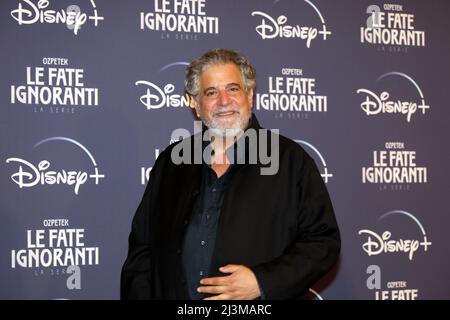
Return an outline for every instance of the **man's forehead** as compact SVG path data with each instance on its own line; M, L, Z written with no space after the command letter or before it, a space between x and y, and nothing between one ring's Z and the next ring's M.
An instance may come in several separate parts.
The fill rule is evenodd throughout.
M231 63L221 63L213 64L205 68L200 75L200 81L203 82L225 81L231 83L242 83L242 76L239 68L236 64L229 62Z

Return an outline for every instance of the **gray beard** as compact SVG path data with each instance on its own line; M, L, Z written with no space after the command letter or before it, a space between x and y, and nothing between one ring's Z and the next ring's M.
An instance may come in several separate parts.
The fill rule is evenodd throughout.
M225 128L227 129L219 128L212 128L208 127L212 134L219 137L232 137L237 136L243 133L243 129L239 128Z
M207 121L203 114L199 112L201 120L205 125L210 130L212 134L217 136L224 137L238 136L239 134L243 133L247 126L249 122L251 116L250 112L246 118L240 116L238 121L238 125L236 127L228 128L224 128L222 127L213 120L214 121Z

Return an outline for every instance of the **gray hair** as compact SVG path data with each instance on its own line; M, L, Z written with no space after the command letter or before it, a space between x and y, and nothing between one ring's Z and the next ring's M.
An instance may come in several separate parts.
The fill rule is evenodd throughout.
M238 52L228 49L216 48L205 53L200 57L192 61L187 68L186 73L185 81L184 81L186 93L194 97L197 102L200 88L199 79L202 72L210 66L218 64L233 63L239 67L242 79L246 88L246 90L251 89L255 92L256 84L256 71L247 58Z

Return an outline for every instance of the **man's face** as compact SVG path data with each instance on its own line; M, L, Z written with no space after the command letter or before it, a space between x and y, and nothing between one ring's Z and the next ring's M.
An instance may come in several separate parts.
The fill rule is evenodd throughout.
M218 129L222 131L229 129L238 129L245 130L248 124L253 104L253 92L251 89L247 90L245 86L238 67L233 63L211 65L201 73L199 80L200 88L198 102L193 101L192 105L205 125L211 129Z

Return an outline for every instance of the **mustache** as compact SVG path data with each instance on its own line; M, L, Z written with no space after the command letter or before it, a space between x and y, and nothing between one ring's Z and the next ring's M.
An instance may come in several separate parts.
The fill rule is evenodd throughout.
M240 111L238 110L220 110L222 111L215 112L211 115L214 117L219 117L223 114L232 112L232 113L240 115Z

